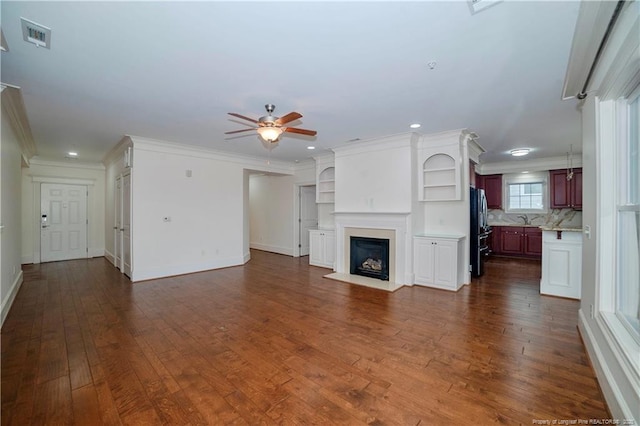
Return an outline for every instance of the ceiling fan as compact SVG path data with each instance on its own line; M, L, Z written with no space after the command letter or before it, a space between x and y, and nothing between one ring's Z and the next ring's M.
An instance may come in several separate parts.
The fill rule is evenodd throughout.
M249 121L258 126L245 129L226 132L224 134L232 134L255 130L265 142L272 143L277 142L281 134L285 132L294 133L311 136L315 136L317 132L313 130L302 129L293 127L285 127L282 125L303 117L299 112L291 112L280 118L272 115L276 105L268 104L264 106L268 115L261 117L257 120L247 117L237 113L228 113L229 115Z

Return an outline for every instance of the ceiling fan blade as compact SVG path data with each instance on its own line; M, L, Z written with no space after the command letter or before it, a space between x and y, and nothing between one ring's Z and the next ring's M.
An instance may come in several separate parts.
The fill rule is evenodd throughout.
M285 132L301 134L311 136L315 136L317 133L317 131L304 129L289 127L288 127L284 129Z
M253 131L257 129L255 128L247 128L249 129L244 129L240 130L232 131L225 132L225 134L233 134L243 132L249 131Z
M282 125L302 117L302 115L296 112L291 112L280 118L274 121L277 126Z
M247 120L254 123L258 123L258 121L254 119L247 117L237 113L228 113L229 115L246 120Z

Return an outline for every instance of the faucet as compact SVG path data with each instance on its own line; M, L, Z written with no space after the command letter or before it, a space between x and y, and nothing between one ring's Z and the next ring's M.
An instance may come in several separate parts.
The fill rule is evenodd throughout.
M524 221L524 225L530 225L530 223L529 219L527 215L518 215L520 216L516 216Z

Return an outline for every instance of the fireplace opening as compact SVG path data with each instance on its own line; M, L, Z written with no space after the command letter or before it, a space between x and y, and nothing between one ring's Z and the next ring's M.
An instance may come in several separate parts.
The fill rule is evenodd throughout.
M385 239L350 236L350 274L358 275L389 281L389 239Z

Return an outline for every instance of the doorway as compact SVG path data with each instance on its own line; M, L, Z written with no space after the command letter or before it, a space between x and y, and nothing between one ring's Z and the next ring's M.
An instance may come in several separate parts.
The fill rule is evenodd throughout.
M41 261L45 262L84 258L88 257L87 228L88 228L87 209L88 188L84 185L75 185L52 183L41 183L41 190L40 243L41 251Z
M309 230L317 228L318 224L318 212L316 204L316 185L310 185L308 186L299 186L299 240L300 256L305 256L309 255Z
M115 221L113 229L114 231L114 264L121 272L130 277L132 272L131 245L131 176L129 172L116 178L115 186L114 215Z

